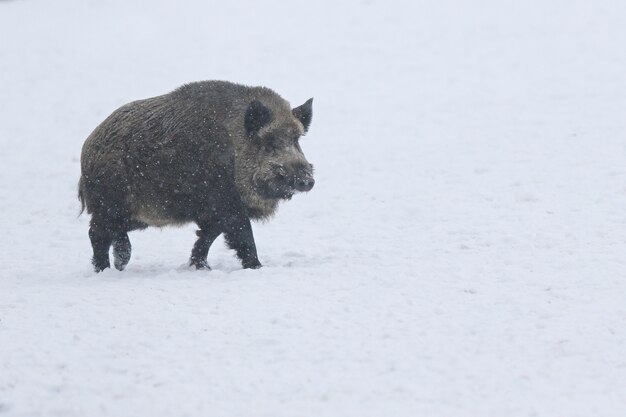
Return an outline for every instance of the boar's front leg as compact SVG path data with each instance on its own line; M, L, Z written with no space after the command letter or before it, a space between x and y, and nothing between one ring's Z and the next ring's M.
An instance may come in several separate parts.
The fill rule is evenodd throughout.
M238 219L229 224L224 234L226 242L230 248L235 250L238 258L242 261L242 266L246 269L257 269L262 266L258 259L255 242L253 236L251 224L249 219L245 218L246 219Z
M242 211L230 217L225 223L224 237L228 246L236 251L237 257L241 260L243 268L248 269L257 269L262 266L258 259L256 247L249 218L242 213Z
M218 224L203 223L198 222L200 229L196 233L198 239L193 247L190 259L190 265L196 267L196 269L211 269L207 261L207 257L210 247L214 241L222 232L222 231Z

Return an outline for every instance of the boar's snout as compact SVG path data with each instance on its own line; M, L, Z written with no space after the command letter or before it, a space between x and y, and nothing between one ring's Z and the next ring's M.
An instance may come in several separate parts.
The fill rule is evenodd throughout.
M305 164L300 163L286 166L277 166L276 173L276 178L282 188L288 189L300 192L307 192L311 190L315 183L313 176L313 166L307 163Z
M290 199L295 192L307 192L311 190L315 183L313 176L313 166L307 163L286 164L270 163L270 169L260 170L253 176L253 183L258 194L265 198L274 199Z
M307 176L299 178L296 179L295 185L295 189L298 191L302 192L306 192L310 191L313 187L315 183L314 179L311 175L307 175Z
M313 187L315 183L312 172L313 168L311 164L307 163L297 163L292 168L292 175L284 179L289 182L289 186L293 187L297 191L302 192L306 192L310 191Z

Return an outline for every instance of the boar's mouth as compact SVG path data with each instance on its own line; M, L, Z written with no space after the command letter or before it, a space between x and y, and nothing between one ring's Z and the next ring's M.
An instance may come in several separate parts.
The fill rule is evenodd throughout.
M256 193L261 197L267 199L284 199L289 200L297 192L305 192L310 191L315 182L312 175L312 165L299 170L287 169L281 164L270 163L268 169L258 171L253 175L252 182Z
M278 180L258 180L254 182L255 191L258 195L266 199L283 199L290 200L296 191L296 190L293 186L289 185Z

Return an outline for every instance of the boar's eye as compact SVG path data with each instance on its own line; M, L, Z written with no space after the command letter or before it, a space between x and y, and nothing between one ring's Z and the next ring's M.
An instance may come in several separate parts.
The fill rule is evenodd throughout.
M279 146L279 141L274 136L270 136L265 139L263 145L263 150L267 153L271 153L277 150Z

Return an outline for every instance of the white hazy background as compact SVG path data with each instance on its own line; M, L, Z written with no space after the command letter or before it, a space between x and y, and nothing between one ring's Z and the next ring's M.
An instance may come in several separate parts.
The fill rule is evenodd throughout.
M626 4L622 1L534 0L520 1L246 1L0 0L0 417L155 416L470 416L623 416L626 403ZM245 272L220 238L209 255L213 272L191 271L184 267L195 238L193 226L131 233L134 254L126 272L91 273L87 215L80 216L76 192L81 144L110 112L125 102L166 93L187 81L221 79L272 87L295 106L315 96L313 126L301 145L317 171L315 189L284 204L273 222L253 225L263 270Z

